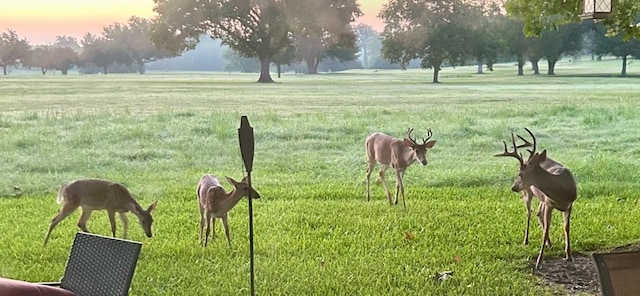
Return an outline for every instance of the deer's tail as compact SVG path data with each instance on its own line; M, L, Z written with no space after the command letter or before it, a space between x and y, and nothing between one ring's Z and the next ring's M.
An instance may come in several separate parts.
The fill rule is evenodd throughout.
M59 191L58 190L57 198L56 200L57 204L62 204L62 203L64 200L64 193L66 188L66 184L65 186L61 187Z

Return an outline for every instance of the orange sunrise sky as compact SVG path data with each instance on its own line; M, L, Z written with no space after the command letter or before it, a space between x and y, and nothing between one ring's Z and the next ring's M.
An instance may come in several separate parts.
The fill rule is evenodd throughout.
M132 16L151 18L156 14L152 11L154 6L153 0L0 0L0 32L14 29L20 38L26 38L32 45L53 43L56 36L64 35L74 37L80 40L85 33L101 34L103 27L115 23L125 23ZM379 33L383 28L383 22L376 17L383 5L389 0L359 0L360 7L364 15L357 21L371 25Z

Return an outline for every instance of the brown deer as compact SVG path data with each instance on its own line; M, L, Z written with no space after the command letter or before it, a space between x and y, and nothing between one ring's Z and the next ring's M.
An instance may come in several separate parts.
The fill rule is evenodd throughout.
M545 196L541 191L534 186L530 186L529 188L525 188L519 175L514 181L511 190L515 192L522 192L522 197L526 207L527 213L527 219L523 244L528 246L529 240L529 230L531 215L531 206L533 197L536 197L540 202L537 212L538 222L542 230L543 229L542 216L542 207ZM540 163L540 166L547 171L555 167L562 166L561 164L553 160L549 156L545 160ZM525 143L518 146L516 148L531 147L532 143L528 141L519 135L516 136ZM551 242L549 237L545 243L547 247L551 247Z
M227 181L234 187L228 194L224 189L216 177L206 173L199 181L196 194L197 193L200 215L200 238L201 244L203 239L203 231L206 224L206 229L203 246L206 247L211 228L213 229L212 240L215 236L215 218L221 218L224 228L229 248L231 248L231 244L228 223L228 212L239 202L242 197L251 195L251 198L257 199L260 198L259 193L249 186L247 181L247 177L243 177L242 181L238 182L229 177L226 177Z
M577 187L575 179L571 171L556 161L551 160L543 166L544 162L549 160L545 149L541 153L536 152L536 138L528 128L524 128L532 138L532 149L528 150L529 156L526 162L523 160L522 155L517 152L518 147L515 142L515 138L512 132L511 138L513 147L512 153L508 151L506 142L503 141L504 147L504 152L493 156L508 156L516 158L520 163L519 175L512 189L523 189L530 199L532 194L541 200L539 215L543 230L543 236L542 245L534 268L539 269L541 266L545 245L550 244L549 237L549 229L553 208L563 212L565 244L565 260L572 261L570 246L570 218L573 204L577 197Z
M90 232L87 228L86 224L93 210L107 210L110 222L112 234L115 238L116 229L115 220L115 213L118 213L123 223L123 237L126 238L128 229L128 220L125 213L130 211L138 217L141 226L147 237L152 237L152 233L151 229L153 221L152 212L156 209L157 201L150 205L146 210L141 207L124 185L110 181L95 179L83 179L70 182L61 187L57 196L57 203L63 205L58 214L53 218L47 234L44 241L45 246L55 226L81 206L82 210L82 214L77 225L83 232Z
M367 156L366 193L367 201L370 201L370 177L376 163L380 164L379 178L386 192L388 200L390 204L397 204L399 195L402 194L403 208L406 209L405 197L403 181L403 175L406 170L413 162L417 160L425 167L428 163L426 155L427 149L431 148L435 145L436 141L428 141L432 136L431 129L428 129L427 138L422 138L422 144L418 144L412 136L413 128L409 128L407 133L407 137L403 139L397 139L382 133L374 133L367 137L365 144ZM396 171L396 190L395 199L392 203L391 195L384 178L386 169L390 167Z

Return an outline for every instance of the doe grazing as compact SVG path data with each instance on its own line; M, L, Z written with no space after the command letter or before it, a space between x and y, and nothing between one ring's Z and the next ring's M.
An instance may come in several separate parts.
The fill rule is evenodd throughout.
M418 144L412 136L413 128L408 129L406 138L402 139L397 139L382 133L374 133L367 137L365 142L365 146L367 157L366 190L366 197L368 202L370 199L370 177L377 162L380 165L379 178L386 192L387 198L390 204L397 204L399 195L402 195L403 208L406 209L405 195L404 191L403 178L404 173L409 166L417 160L425 167L428 163L426 154L428 149L433 147L437 141L429 140L432 136L431 129L428 128L427 137L422 139L422 143ZM384 178L386 169L390 167L393 168L396 174L396 190L395 199L392 203L391 195Z
M109 218L112 234L115 238L116 229L115 220L115 214L118 213L123 223L123 237L126 238L128 229L128 220L126 216L126 212L131 212L137 216L141 226L147 237L152 237L152 232L151 228L153 223L152 212L156 209L157 201L150 205L147 209L143 209L124 185L106 180L92 179L80 179L68 183L61 187L57 196L57 203L63 205L58 214L52 220L49 229L44 241L45 246L48 241L51 233L58 223L75 211L78 207L82 207L82 214L77 225L83 232L90 232L87 228L86 224L93 210L106 210Z
M532 138L532 144L525 140L525 145L516 146L513 132L511 136L513 151L508 151L506 142L503 141L504 147L504 152L493 156L502 156L515 157L519 162L519 174L511 189L515 191L523 191L523 197L527 203L528 213L530 217L530 201L533 195L541 201L538 213L543 232L542 244L536 262L535 269L541 268L545 245L550 246L549 230L553 208L563 212L565 244L565 259L571 261L572 257L570 247L570 220L573 204L577 197L577 186L576 181L571 171L558 162L547 157L547 151L536 152L536 138L529 129L524 128ZM517 148L532 146L529 151L529 157L525 163L521 154L517 153ZM524 238L527 243L528 227ZM524 140L521 136L517 137Z
M249 186L247 177L244 177L239 183L230 177L226 177L227 181L234 187L230 192L226 192L216 177L210 174L206 174L200 178L197 188L197 194L200 216L200 242L206 247L211 229L213 229L212 239L215 235L215 218L221 218L224 228L229 248L231 248L231 244L228 223L228 213L243 197L248 196L255 199L261 198L259 193ZM206 231L203 238L203 233L206 225Z

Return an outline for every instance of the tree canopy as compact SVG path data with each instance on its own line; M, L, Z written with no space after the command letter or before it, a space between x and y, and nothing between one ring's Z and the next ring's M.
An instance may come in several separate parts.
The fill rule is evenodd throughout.
M539 36L544 29L554 29L559 25L574 22L578 22L584 9L584 0L507 0L505 6L507 12L511 15L520 18L524 21L524 32L529 36ZM638 17L640 13L640 2L636 0L613 0L612 10L610 16L602 21L609 31L609 35L620 35L626 38L640 38L640 28L638 25Z
M19 64L21 60L27 58L27 54L30 48L29 44L27 40L18 36L16 32L12 30L9 30L0 34L0 65L3 69L4 76L8 74L8 66L15 66Z
M209 1L187 0L154 0L157 16L154 21L155 27L152 39L156 45L167 50L175 56L188 49L192 49L198 42L201 34L207 34L228 46L242 56L260 60L260 77L257 82L273 82L269 70L273 57L287 51L289 46L293 43L297 44L296 55L311 62L310 70L317 69L317 62L324 58L331 57L345 58L345 52L337 49L354 48L351 57L355 57L355 37L349 25L360 12L355 0L217 0ZM308 51L303 45L314 44L313 51Z

